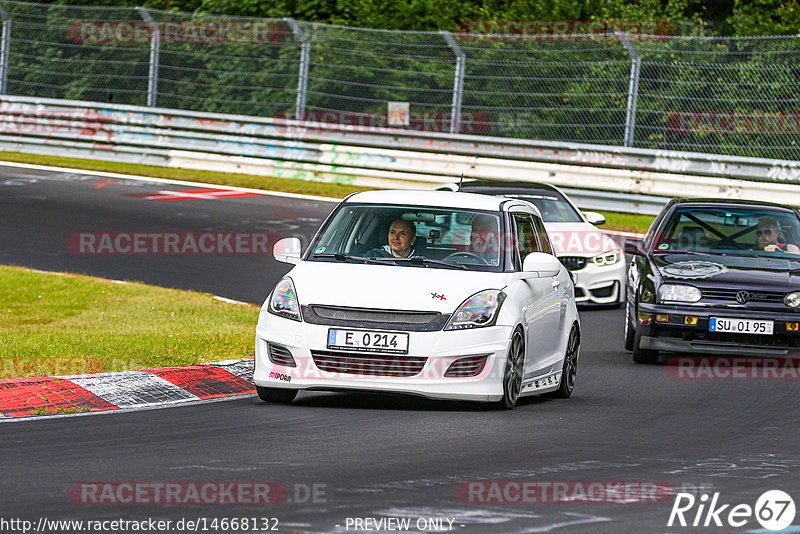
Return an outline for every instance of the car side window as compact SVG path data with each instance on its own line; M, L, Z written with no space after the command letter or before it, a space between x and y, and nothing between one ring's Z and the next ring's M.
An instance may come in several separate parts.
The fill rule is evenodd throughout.
M546 230L543 223L542 219L536 216L533 216L533 220L536 231L538 235L540 246L541 252L553 254L553 248Z
M666 215L670 210L666 209L661 212L653 221L650 226L643 242L644 249L648 249L652 246L653 241L656 237L656 229L660 226Z
M521 269L522 263L527 255L531 253L540 251L535 230L530 215L517 213L512 215L515 221L516 235L516 247L518 254L516 260Z

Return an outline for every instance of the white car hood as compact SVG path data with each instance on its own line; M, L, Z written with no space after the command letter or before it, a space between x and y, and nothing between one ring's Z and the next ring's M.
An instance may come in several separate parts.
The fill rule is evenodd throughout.
M620 248L609 235L589 223L579 222L546 222L545 226L554 248L557 256L584 256L591 257L606 252L620 250Z
M432 311L451 313L469 296L486 289L503 289L507 283L507 274L419 267L325 262L321 261L302 261L287 274L294 283L300 305L316 304L378 309Z

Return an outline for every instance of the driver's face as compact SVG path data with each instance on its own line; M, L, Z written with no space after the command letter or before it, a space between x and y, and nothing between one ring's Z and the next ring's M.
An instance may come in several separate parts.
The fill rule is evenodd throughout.
M773 244L777 244L778 240L778 229L773 225L758 225L756 232L756 236L758 247L762 249L767 246Z
M473 229L470 236L470 247L472 251L480 253L491 252L496 252L498 249L498 237L496 231L485 229Z
M415 236L412 232L411 222L403 221L396 221L391 224L388 236L388 240L392 254L396 257L406 257L410 254L412 246L415 240Z

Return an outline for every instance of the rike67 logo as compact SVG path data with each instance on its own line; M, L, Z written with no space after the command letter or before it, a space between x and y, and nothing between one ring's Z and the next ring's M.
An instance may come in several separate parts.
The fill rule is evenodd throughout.
M769 490L761 495L757 500L754 507L748 504L739 504L733 505L720 502L720 492L715 492L711 497L707 494L702 494L698 497L690 493L677 492L667 526L696 527L726 527L741 528L754 519L765 529L772 531L778 531L786 529L794 521L796 510L794 501L786 492L779 490Z

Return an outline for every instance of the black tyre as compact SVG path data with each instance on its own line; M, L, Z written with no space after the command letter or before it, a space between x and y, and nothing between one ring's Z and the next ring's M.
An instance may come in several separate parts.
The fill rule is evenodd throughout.
M634 349L635 333L635 326L632 326L631 322L635 316L631 318L630 309L630 305L626 303L625 322L625 326L624 330L625 332L624 347L626 351L631 351Z
M522 331L518 328L512 336L505 368L503 380L503 397L498 403L498 408L506 410L514 408L519 397L521 388L524 371L525 345Z
M544 395L553 398L569 398L574 390L576 379L580 347L580 334L577 325L573 325L569 337L566 349L560 384L558 389Z
M280 403L284 404L292 402L295 398L299 390L291 389L268 388L266 387L256 386L257 393L261 400L268 403Z
M655 350L645 349L640 348L641 340L641 330L637 327L635 332L632 358L635 363L644 364L654 364L658 362L659 355L659 351Z

